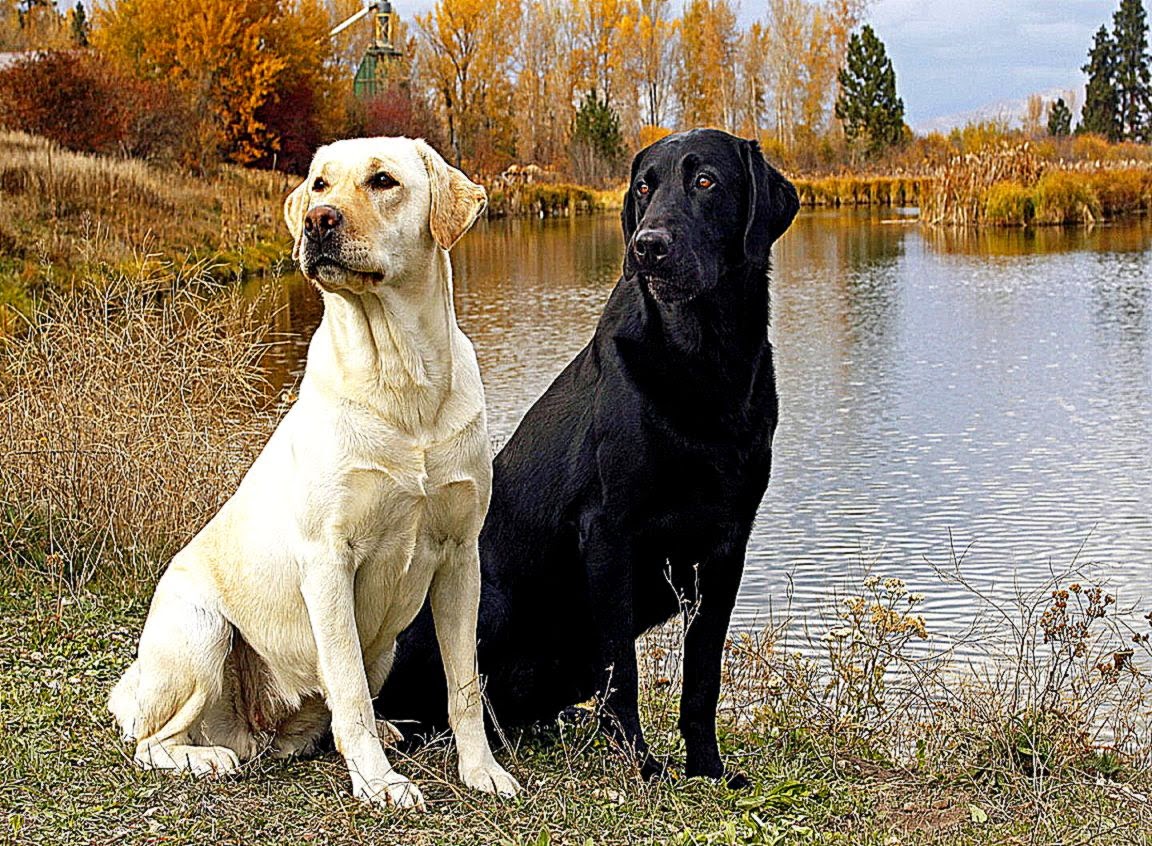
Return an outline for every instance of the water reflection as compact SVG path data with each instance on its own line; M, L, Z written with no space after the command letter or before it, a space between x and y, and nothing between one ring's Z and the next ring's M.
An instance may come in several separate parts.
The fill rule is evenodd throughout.
M803 214L775 250L774 319L782 410L772 483L760 511L736 615L747 626L790 599L793 613L806 614L860 575L861 563L875 559L878 573L901 576L927 596L926 617L937 631L958 630L972 617L971 597L944 591L928 561L945 564L953 549L968 550L964 570L984 591L1004 597L1017 585L1036 585L1073 560L1101 562L1125 600L1152 595L1152 329L1152 227L1148 222L1084 229L964 233L927 231L894 217L815 213ZM478 351L485 380L493 439L502 443L533 401L588 338L618 272L623 247L615 217L561 221L506 221L479 225L455 250L457 312ZM284 325L303 339L318 317L317 298L302 281L289 280ZM292 354L278 364L282 373L299 367Z

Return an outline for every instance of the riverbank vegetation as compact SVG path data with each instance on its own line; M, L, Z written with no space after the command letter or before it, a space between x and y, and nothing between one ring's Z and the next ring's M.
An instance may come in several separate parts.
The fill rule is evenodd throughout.
M34 301L49 291L65 289L80 279L115 279L124 274L137 275L143 268L162 267L176 279L187 281L206 276L218 280L232 280L251 272L268 272L285 257L286 244L279 204L293 182L282 174L232 167L221 168L209 179L171 170L139 160L73 153L45 139L20 133L0 133L0 336L10 327L18 314L31 314Z
M345 767L333 752L307 762L254 761L235 779L203 781L135 770L103 707L108 688L129 661L156 577L166 561L228 496L293 396L269 392L258 363L275 337L267 306L211 286L178 284L170 268L153 262L116 278L80 276L66 295L46 297L39 318L0 343L0 584L0 754L7 771L0 783L0 839L17 843L381 842L427 843L932 844L1074 843L1143 844L1152 842L1149 645L1152 617L1126 603L1124 585L1103 585L1088 571L1060 572L1031 591L986 593L966 580L963 556L939 563L939 580L911 586L880 572L884 562L844 562L858 574L820 613L793 622L785 611L758 631L734 632L728 646L720 724L725 757L756 782L752 790L735 794L714 783L679 779L647 785L587 719L510 735L501 756L528 788L523 799L502 804L460 789L447 744L397 755L398 765L422 781L432 809L427 815L363 809L347 795ZM643 704L655 751L682 756L675 723L681 632L674 624L642 641ZM932 599L943 592L968 594L974 610L970 636L945 637L933 627Z

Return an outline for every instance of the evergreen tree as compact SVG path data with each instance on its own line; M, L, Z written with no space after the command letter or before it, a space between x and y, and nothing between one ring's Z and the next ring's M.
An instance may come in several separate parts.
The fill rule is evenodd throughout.
M896 91L895 71L884 46L870 26L865 25L860 33L851 35L846 58L846 66L838 74L841 91L835 105L835 115L843 124L848 139L861 139L873 155L898 143L902 138L904 119L904 106Z
M90 25L85 8L81 0L78 0L71 16L71 38L74 46L82 48L89 46L89 41Z
M1072 113L1063 98L1059 98L1049 107L1047 129L1049 135L1057 137L1066 136L1070 134Z
M1117 118L1117 95L1115 85L1116 49L1106 27L1102 25L1096 33L1088 56L1089 62L1081 68L1088 76L1085 101L1077 131L1102 134L1112 141L1120 140L1120 129Z
M1148 29L1142 0L1122 0L1113 18L1114 72L1114 84L1116 95L1116 120L1121 138L1147 142L1152 136L1152 81L1147 36Z
M571 139L572 145L571 155L573 168L577 176L587 182L599 182L614 172L624 152L623 137L620 126L620 118L608 103L607 98L601 99L594 89L587 94L576 113Z

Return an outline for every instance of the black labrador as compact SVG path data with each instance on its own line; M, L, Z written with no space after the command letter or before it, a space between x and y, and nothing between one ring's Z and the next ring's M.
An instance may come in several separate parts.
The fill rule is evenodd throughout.
M532 407L495 461L491 506L480 539L482 574L478 659L493 713L502 725L553 719L564 708L599 694L604 727L635 753L646 777L660 773L665 765L649 753L638 717L636 637L680 613L687 619L679 725L687 748L687 776L724 777L715 727L723 648L755 514L768 484L777 407L772 348L768 339L770 245L788 228L799 207L795 188L765 161L757 144L716 130L695 130L666 137L636 155L622 217L627 248L623 275L612 293L592 339ZM424 612L402 637L378 709L393 719L415 719L428 726L445 726L443 679L430 615Z

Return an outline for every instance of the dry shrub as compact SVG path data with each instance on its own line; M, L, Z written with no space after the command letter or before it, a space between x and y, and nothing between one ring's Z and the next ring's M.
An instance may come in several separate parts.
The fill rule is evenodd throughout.
M672 130L670 128L648 124L643 124L639 130L637 143L638 149L643 149L671 134Z
M1035 202L1030 190L1013 181L1002 181L990 186L985 197L984 221L990 225L1003 226L1024 226L1031 222L1035 215Z
M168 86L158 82L139 80L118 71L103 55L91 50L35 52L0 71L0 126L43 136L72 151L164 159L177 157L182 136L191 114L187 107Z
M725 693L737 718L758 735L839 761L856 758L943 776L987 776L994 785L1016 781L1026 788L1047 789L1038 779L1117 778L1152 764L1149 730L1152 713L1152 679L1147 672L1152 615L1125 608L1101 585L1063 572L1033 592L1019 590L1009 595L987 595L964 578L958 566L949 572L939 571L948 590L965 592L986 617L950 646L931 648L928 628L918 609L924 597L909 593L901 580L867 577L859 594L839 600L823 632L801 632L798 650L786 648L796 633L784 623L759 634L739 634L730 641L725 668ZM960 646L970 655L960 663L952 653Z
M1082 174L1058 171L1052 171L1045 174L1035 185L1035 217L1038 224L1090 223L1101 217L1101 203L1086 177Z
M921 196L921 218L931 224L961 225L977 225L984 222L985 202L989 189L998 183L1011 182L1027 188L1034 186L1046 170L1046 164L1034 154L1029 143L1014 145L1001 143L978 152L952 158Z
M191 536L229 495L273 428L260 361L267 345L268 307L264 300L246 301L233 289L206 285L196 290L174 287L171 274L155 273L137 281L120 280L108 287L82 286L67 294L49 295L40 317L15 336L0 340L0 423L6 435L0 445L0 511L4 514L0 556L27 572L57 578L75 589L101 570L142 576Z

